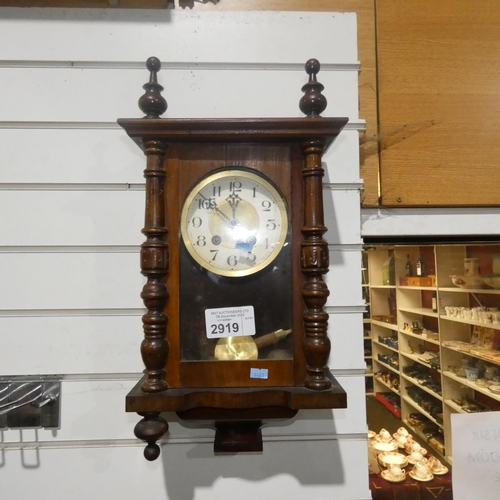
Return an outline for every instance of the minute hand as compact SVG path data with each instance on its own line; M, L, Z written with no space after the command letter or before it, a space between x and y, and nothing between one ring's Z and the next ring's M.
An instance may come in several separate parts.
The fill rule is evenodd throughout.
M199 193L202 198L208 202L209 208L214 210L225 219L229 222L231 221L230 217L229 217L223 212L219 209L215 201L205 197L205 196L200 193Z

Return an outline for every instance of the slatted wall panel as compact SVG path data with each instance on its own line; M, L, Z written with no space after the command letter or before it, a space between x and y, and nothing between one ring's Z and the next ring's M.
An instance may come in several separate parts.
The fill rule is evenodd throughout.
M41 429L2 431L3 450L0 465L6 473L0 484L0 494L15 490L20 498L32 496L52 479L51 494L58 498L135 498L139 495L173 500L222 498L238 490L239 498L275 498L287 491L289 500L308 498L369 498L367 475L359 474L359 463L366 463L360 262L360 237L358 133L364 122L358 117L356 35L356 17L351 14L317 13L237 12L144 11L4 9L0 9L0 218L0 375L60 374L63 378L61 428L55 432ZM350 122L326 158L325 197L331 265L328 281L331 292L328 304L332 345L331 367L349 394L347 410L303 412L293 421L265 428L265 454L227 459L212 458L210 449L214 431L190 427L175 421L159 462L150 465L142 457L141 444L132 438L137 416L124 413L124 397L143 369L140 354L142 304L139 295L144 280L139 271L139 246L142 242L144 187L142 175L145 163L140 151L114 123L118 117L141 117L136 104L148 75L143 62L152 54L164 61L159 77L169 104L168 117L299 116L298 103L306 79L302 64L312 56L322 61L321 79L330 104L326 114L350 117Z

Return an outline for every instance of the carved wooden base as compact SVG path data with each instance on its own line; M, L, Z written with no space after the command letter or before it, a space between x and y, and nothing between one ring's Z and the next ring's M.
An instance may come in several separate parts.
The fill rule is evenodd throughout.
M262 437L260 429L263 421L288 419L294 417L300 409L327 409L347 407L346 393L334 378L327 372L331 387L325 391L312 390L305 387L198 388L170 389L155 393L146 393L141 390L141 385L144 379L139 382L126 397L126 408L128 412L136 412L145 417L135 426L135 435L148 443L144 452L145 457L149 460L155 460L160 455L160 449L156 443L168 430L168 423L160 416L160 412L175 411L182 420L214 422L216 431L214 449L215 453L230 453L254 451L262 451Z

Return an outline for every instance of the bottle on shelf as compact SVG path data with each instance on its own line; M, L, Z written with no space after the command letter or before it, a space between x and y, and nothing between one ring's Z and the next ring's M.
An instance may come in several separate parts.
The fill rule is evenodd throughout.
M413 276L413 268L412 264L410 260L410 256L411 255L407 254L407 260L405 268L406 270L406 276Z
M419 257L416 262L416 275L420 277L423 276L424 276L424 271L422 259L423 258Z
M395 253L391 252L388 258L384 263L382 267L383 281L383 285L395 285L395 263L394 254Z
M435 291L432 296L432 310L433 312L437 312L438 308L437 307L437 295Z

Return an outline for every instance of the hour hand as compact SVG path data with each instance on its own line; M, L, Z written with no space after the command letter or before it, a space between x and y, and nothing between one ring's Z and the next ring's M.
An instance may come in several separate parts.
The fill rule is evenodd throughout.
M236 209L238 205L241 200L239 196L239 195L233 193L229 195L229 196L226 200L230 206L232 210L232 215L233 219L236 219Z

